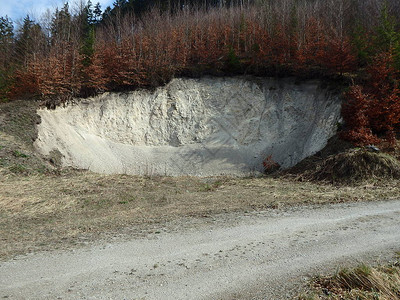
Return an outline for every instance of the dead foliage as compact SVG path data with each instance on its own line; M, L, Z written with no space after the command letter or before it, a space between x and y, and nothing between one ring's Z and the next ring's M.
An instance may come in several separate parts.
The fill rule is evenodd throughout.
M324 159L312 158L302 164L302 168L298 167L288 171L287 174L294 174L297 179L303 181L321 181L336 184L356 184L362 182L377 180L394 179L400 178L400 161L389 154L380 152L376 153L363 148L351 149L341 153L331 155Z
M329 140L325 148L315 154L305 159L292 168L282 171L277 174L279 176L287 177L304 182L308 181L344 185L359 185L363 183L373 182L397 179L400 177L400 158L399 154L400 144L394 147L391 146L387 143L383 143L380 152L372 152L368 146L363 148L354 148L350 142L343 140L338 134Z
M377 299L384 300L396 300L400 299L400 263L396 262L387 266L371 267L364 265L352 270L343 269L334 276L320 277L316 278L312 285L312 291L305 296L300 296L299 299L304 300L329 299L333 300L340 299L348 299L373 300Z

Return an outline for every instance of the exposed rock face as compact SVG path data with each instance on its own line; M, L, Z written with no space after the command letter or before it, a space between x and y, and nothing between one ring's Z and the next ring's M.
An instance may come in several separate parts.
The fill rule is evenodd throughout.
M263 160L271 154L273 160L286 169L323 148L330 137L335 134L340 115L341 102L338 96L323 88L317 80L296 83L294 79L280 79L245 77L223 78L206 77L199 79L174 79L169 84L154 91L138 91L126 93L108 93L52 110L40 109L38 113L43 121L38 126L39 136L35 143L38 150L45 155L55 149L61 152L63 165L91 170L95 172L158 175L196 175L203 176L227 174L236 175L246 175L263 171Z

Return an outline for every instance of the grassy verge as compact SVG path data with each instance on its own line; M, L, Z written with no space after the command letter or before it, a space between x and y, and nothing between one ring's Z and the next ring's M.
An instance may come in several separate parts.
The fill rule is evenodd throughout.
M316 277L311 285L310 290L306 294L299 297L299 300L309 300L326 299L337 300L341 299L346 300L354 299L365 300L400 300L400 261L399 260L389 265L383 265L375 267L371 267L366 265L361 265L354 269L343 269L333 276Z
M245 212L305 204L318 204L398 198L400 194L400 182L395 180L376 180L352 186L324 184L312 181L300 182L296 176L273 178L230 178L226 177L206 178L180 177L146 177L119 175L102 175L85 172L58 170L56 156L44 158L35 152L32 143L37 135L35 124L39 122L36 112L37 104L25 100L0 104L0 260L8 259L16 255L35 251L69 247L118 233L127 228L133 228L136 233L147 230L157 224L188 217L202 217L227 212ZM338 143L333 141L332 146L338 147ZM336 152L331 149L327 155Z
M201 217L225 212L250 211L304 204L317 204L397 198L400 193L400 183L396 181L371 183L354 187L325 185L308 182L300 182L288 179L258 178L243 179L220 177L213 178L173 177L156 177L150 178L121 175L102 175L85 172L70 171L55 175L4 176L0 184L0 259L6 259L18 254L34 251L68 247L87 239L95 239L106 233L114 232L133 225L138 230L145 225L158 223L189 216Z
M43 173L49 171L50 164L45 161L34 151L33 142L37 137L37 130L35 125L40 122L40 117L35 113L39 105L33 101L26 101L20 100L7 103L0 103L0 178L9 174L25 175Z

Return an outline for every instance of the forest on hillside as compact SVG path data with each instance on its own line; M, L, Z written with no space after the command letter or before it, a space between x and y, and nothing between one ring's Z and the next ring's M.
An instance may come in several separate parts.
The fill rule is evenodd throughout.
M384 142L394 144L400 131L400 2L396 0L176 0L119 0L103 11L99 4L94 5L89 1L72 7L68 4L44 15L38 21L26 16L19 27L6 16L0 17L0 101L10 101L17 98L42 99L51 108L74 97L85 97L108 91L123 91L141 88L152 88L166 83L175 76L185 76L250 74L261 76L298 76L310 78L344 78L351 83L345 95L346 100L343 106L343 115L347 126L341 135L359 145Z

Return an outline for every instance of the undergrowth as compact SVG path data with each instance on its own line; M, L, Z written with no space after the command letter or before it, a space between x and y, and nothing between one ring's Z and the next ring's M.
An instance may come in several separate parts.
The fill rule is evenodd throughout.
M310 170L306 170L301 176L303 179L315 181L326 181L332 183L346 183L351 184L369 180L380 179L396 179L400 178L400 161L388 154L371 152L367 150L358 148L360 149L352 149L345 152L330 156L318 163L312 168Z
M333 276L321 276L314 279L309 292L299 297L299 300L315 300L319 299L340 300L400 300L400 261L394 263L386 266L372 267L365 265L361 265L354 269L343 269Z

